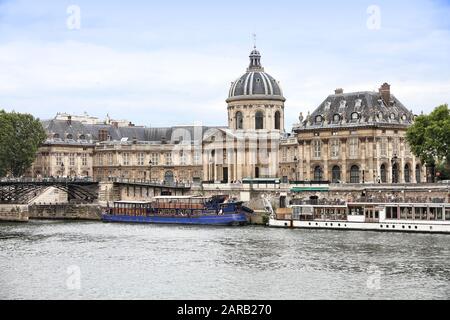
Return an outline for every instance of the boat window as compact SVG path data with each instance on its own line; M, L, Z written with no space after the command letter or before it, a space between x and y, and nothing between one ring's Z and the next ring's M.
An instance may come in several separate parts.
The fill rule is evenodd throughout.
M443 218L443 212L442 208L436 208L437 216L437 220L442 220Z

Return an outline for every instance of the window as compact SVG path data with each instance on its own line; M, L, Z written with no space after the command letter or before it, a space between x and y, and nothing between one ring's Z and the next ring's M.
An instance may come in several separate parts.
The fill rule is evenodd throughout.
M393 155L399 155L399 142L398 138L394 138L393 143Z
M280 112L278 111L276 112L275 113L275 130L280 130L281 128L280 123L281 125L280 117L281 119Z
M396 162L394 165L393 163L392 170L392 183L398 183L399 181L399 170L398 165Z
M194 154L194 164L196 165L200 164L201 157L201 153L199 151L195 151Z
M416 173L415 171L416 179L416 183L421 183L421 167L418 163L418 165L416 165Z
M261 111L257 111L255 117L255 129L257 130L264 129L264 116L262 112Z
M112 153L108 153L108 163L109 165L113 165L114 161L113 155Z
M57 166L61 166L63 162L62 158L62 154L61 153L57 153L56 156L56 164Z
M387 138L382 138L381 141L380 145L380 150L381 154L379 154L383 157L387 157L388 153L387 151L387 147L388 141L387 143Z
M358 138L351 138L353 139L349 139L349 156L352 158L356 158L358 155L358 145L359 143Z
M321 157L321 144L322 144L320 140L314 140L312 144L313 144L313 158L318 159Z
M87 154L83 153L85 154L82 154L81 163L82 161L82 166L87 166Z
M127 153L123 153L122 155L123 165L125 165L125 166L129 165L129 154Z
M356 112L355 112L351 114L351 120L352 122L356 122L359 118L359 114Z
M165 156L165 165L169 165L168 166L172 165L172 153L168 152L170 153L166 153Z
M341 171L339 166L334 166L332 169L332 183L339 183L341 179Z
M335 114L333 117L333 121L334 123L338 123L341 119L341 116L339 114Z
M144 153L139 153L138 156L138 164L139 166L143 166L144 165L144 161L145 157Z
M73 140L73 135L71 134L67 134L67 137L65 137L69 140Z
M386 165L384 164L382 164L380 168L380 177L381 183L387 183L387 176Z
M323 180L323 172L321 167L320 166L316 166L314 170L314 181L318 181L319 182Z
M152 165L156 165L156 167L159 163L159 154L157 153L152 153L151 155L151 159Z
M410 183L411 181L410 167L409 164L406 164L404 168L404 179L405 183Z
M287 162L287 148L283 148L282 151L282 162Z
M350 183L360 183L360 171L358 166L355 165L351 167L350 174Z
M315 120L316 124L321 124L323 121L323 117L321 115L317 115L319 116L316 116Z
M340 140L336 139L331 141L331 157L334 158L338 158L340 153Z
M185 165L187 164L187 156L185 152L184 151L180 151L180 165L184 166Z
M237 112L235 116L236 125L236 129L243 129L243 117L242 112Z
M72 153L70 154L69 155L69 165L71 166L75 166L75 155L76 154Z

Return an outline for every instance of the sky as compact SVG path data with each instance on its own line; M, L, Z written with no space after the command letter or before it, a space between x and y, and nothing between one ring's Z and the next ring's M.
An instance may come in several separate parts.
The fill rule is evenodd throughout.
M262 63L266 71L281 83L286 99L285 116L287 129L298 121L298 113L312 111L338 87L347 92L377 90L383 82L391 83L391 91L403 104L417 114L430 112L438 105L450 102L450 0L290 1L235 1L168 0L164 1L64 0L0 0L0 109L30 113L42 119L52 119L58 111L81 115L84 111L103 120L108 113L113 119L126 119L136 124L156 127L200 123L213 126L227 125L226 100L231 83L246 71L254 42L252 34L256 34L256 44L262 55Z

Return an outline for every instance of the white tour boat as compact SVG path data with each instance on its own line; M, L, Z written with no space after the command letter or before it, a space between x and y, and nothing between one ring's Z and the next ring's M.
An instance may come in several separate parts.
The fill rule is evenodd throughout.
M269 226L273 227L319 229L358 230L387 231L404 232L433 233L445 233L450 234L450 203L356 203L313 201L306 201L297 204L293 203L286 208L278 209L275 213L268 201L266 201L266 210L270 212Z

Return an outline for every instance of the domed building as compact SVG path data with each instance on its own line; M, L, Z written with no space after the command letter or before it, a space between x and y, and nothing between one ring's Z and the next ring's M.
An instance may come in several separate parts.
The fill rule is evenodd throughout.
M203 172L205 181L220 182L240 181L246 178L276 178L278 174L278 155L280 138L285 129L284 120L284 104L285 100L279 82L266 72L261 64L261 54L255 47L250 56L250 64L245 73L234 82L232 82L226 102L228 106L228 129L217 129L204 138Z
M228 120L229 128L233 130L277 130L284 131L284 103L286 100L283 95L279 82L266 72L261 64L261 53L255 48L250 55L250 64L245 74L239 77L231 86L228 99L226 101L228 105Z

